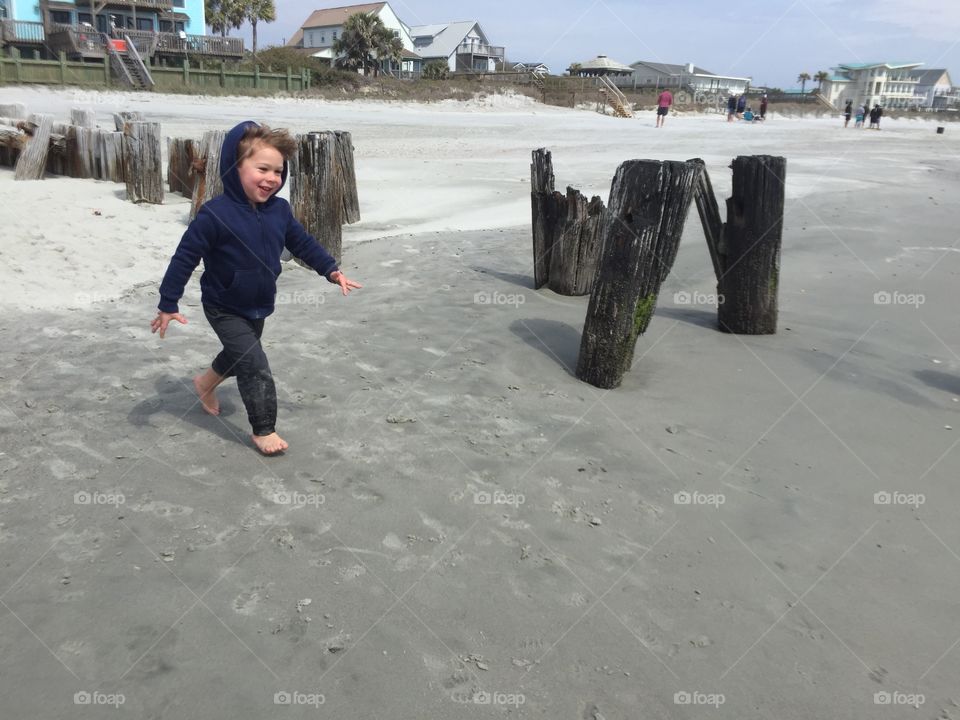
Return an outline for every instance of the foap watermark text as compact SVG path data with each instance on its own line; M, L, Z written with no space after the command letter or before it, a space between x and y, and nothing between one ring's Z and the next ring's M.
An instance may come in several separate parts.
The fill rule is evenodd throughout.
M712 494L704 493L697 491L682 491L674 494L674 503L677 505L704 505L718 507L726 503L725 495L717 493Z
M518 293L486 292L479 292L474 294L474 304L481 305L507 306L518 307L525 304L526 299L524 294Z

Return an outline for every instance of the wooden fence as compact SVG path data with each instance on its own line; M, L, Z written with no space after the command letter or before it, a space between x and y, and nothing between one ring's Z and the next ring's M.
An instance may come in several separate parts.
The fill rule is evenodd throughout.
M226 61L215 65L201 64L199 69L186 66L179 68L151 66L150 71L159 91L188 87L199 88L216 88L228 90L259 89L271 91L301 91L310 88L310 70L287 67L284 72L261 72L258 67L250 71L228 70ZM0 84L37 84L76 85L105 88L121 88L111 76L109 64L75 62L67 60L65 54L61 53L59 60L32 60L22 59L16 49L11 49L12 57L0 57Z

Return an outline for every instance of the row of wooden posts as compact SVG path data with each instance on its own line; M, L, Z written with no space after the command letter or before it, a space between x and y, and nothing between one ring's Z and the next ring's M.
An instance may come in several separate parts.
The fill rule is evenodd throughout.
M777 328L779 275L785 193L786 159L772 156L739 156L732 161L733 188L724 223L703 160L676 161L632 160L619 166L611 187L609 208L597 196L588 202L582 194L568 186L566 195L556 192L551 153L544 149L534 150L531 171L535 288L545 287L564 295L590 295L576 372L577 378L601 388L618 387L632 364L637 339L646 331L657 304L660 289L674 265L689 208L696 201L717 281L718 326L721 331L739 334L773 334Z
M114 113L115 132L97 128L93 111L73 109L70 124L55 124L51 115L28 115L24 104L0 105L0 165L15 166L15 180L38 180L49 174L126 183L127 198L134 203L162 204L165 198L160 123L145 121L139 112ZM289 163L290 197L294 215L339 262L342 255L342 225L359 222L360 217L352 138L349 132L327 131L298 135L298 151ZM167 138L168 159L166 181L170 192L179 193L192 200L190 216L193 220L202 204L223 193L219 167L224 130L206 131L201 139Z

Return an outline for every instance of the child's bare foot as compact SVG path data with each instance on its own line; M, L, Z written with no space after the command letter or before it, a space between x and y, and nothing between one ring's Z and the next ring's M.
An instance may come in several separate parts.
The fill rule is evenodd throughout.
M215 393L216 383L209 385L206 379L206 375L198 375L193 378L193 383L202 405L204 411L211 415L216 416L220 413L219 401Z
M289 448L288 443L281 438L275 431L274 433L264 436L251 435L251 439L259 451L265 455L274 455L282 452Z

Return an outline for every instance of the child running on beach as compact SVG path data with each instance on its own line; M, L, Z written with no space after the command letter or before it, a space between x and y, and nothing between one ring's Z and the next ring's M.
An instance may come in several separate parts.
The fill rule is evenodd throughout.
M248 120L234 127L224 140L219 164L224 193L203 205L183 236L161 283L158 313L151 323L152 333L159 332L162 340L170 322L188 323L177 307L187 282L201 259L205 268L200 280L204 313L224 347L207 371L192 380L204 410L211 415L219 415L219 403L215 393L218 384L235 375L252 429L251 439L259 451L267 456L285 451L289 445L276 433L277 399L274 381L260 340L266 317L273 313L277 278L281 271L280 257L284 247L330 281L339 285L344 296L361 285L347 278L338 268L335 260L294 218L288 202L275 196L287 181L287 161L296 150L296 141L284 130L275 130Z

